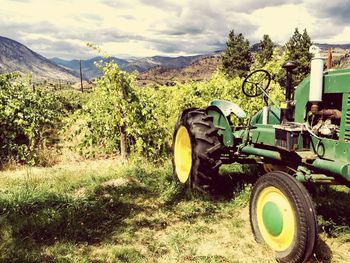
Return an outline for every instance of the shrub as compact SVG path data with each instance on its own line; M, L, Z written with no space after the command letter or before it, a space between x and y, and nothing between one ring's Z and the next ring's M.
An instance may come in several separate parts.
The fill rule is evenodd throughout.
M46 142L52 137L52 129L58 121L59 117L63 112L61 103L54 94L40 89L33 91L28 81L21 79L17 73L0 75L0 159L2 165L10 159L27 163L36 163L38 160L38 151L46 146Z

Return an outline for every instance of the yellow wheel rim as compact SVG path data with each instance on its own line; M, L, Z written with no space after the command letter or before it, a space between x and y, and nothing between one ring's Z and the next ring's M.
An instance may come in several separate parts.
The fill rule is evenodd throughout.
M295 215L293 211L292 207L287 197L278 189L275 187L271 186L264 189L260 194L258 198L257 205L257 211L256 209L258 227L262 236L264 240L273 250L278 252L283 251L289 248L292 244L295 236L296 228ZM276 210L278 218L280 215L281 227L277 226L277 232L275 226L270 226L269 224L270 222L265 218L270 216L271 221L271 215L267 214L266 211L270 211L267 208L272 206Z
M176 134L174 150L175 170L180 182L185 183L188 179L191 171L192 163L192 147L190 137L186 127L182 126L181 125Z

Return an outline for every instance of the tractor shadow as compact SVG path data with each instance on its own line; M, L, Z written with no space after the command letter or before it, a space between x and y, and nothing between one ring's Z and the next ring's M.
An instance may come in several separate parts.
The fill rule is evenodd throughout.
M333 254L329 246L320 238L319 238L313 254L309 260L308 263L317 263L319 262L328 263L332 262L332 258Z
M342 232L344 230L350 232L350 209L349 211L350 203L350 190L345 186L322 186L317 188L310 191L317 210L318 216L320 217L322 229L326 234L332 237L337 234Z
M260 169L258 165L239 165L233 164L235 165L227 165L223 166L220 170L220 175L217 179L215 188L218 190L214 194L214 196L221 198L227 199L231 199L235 197L240 191L244 189L245 186L254 184L257 179L261 173Z
M348 209L350 205L350 190L345 186L334 186L322 185L324 186L306 185L313 199L318 217L318 232L323 234L327 237L336 239L339 245L350 242L350 210ZM309 262L332 262L332 258L333 254L330 247L320 238L314 253L313 261Z

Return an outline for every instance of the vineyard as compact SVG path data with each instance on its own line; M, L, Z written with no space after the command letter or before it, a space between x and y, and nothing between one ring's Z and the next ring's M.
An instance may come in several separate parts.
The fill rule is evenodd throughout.
M260 98L248 98L242 95L241 89L243 77L228 78L221 70L217 70L209 81L178 83L173 86L138 87L135 83L135 76L122 71L113 62L97 65L103 73L102 77L96 80L96 87L86 93L71 89L52 90L44 85L33 87L29 80L16 74L0 75L0 125L1 147L0 158L2 170L0 174L0 262L274 262L274 254L266 247L256 244L249 225L247 205L249 201L251 186L259 172L256 166L233 165L220 167L220 175L234 178L230 196L209 197L187 191L174 180L170 159L173 129L180 111L192 107L204 107L213 99L229 100L235 102L251 116L261 109L264 101ZM318 220L321 236L312 262L345 262L349 255L350 228L349 191L346 187L323 187L317 190L311 187L310 191L317 203ZM275 75L280 75L285 55L274 52L272 59L262 67ZM278 102L283 99L283 90L277 81L273 81L270 90L272 100Z
M262 100L257 98L249 99L242 95L241 86L244 78L236 77L230 80L220 71L215 72L210 80L205 82L198 82L190 81L183 84L179 83L173 87L161 86L140 88L135 85L135 76L129 74L120 70L116 64L111 61L103 65L98 65L104 74L96 83L96 87L90 92L82 93L76 90L68 89L54 91L44 85L33 90L28 80L19 78L13 74L2 75L1 80L2 87L1 92L2 105L0 110L2 127L2 164L13 161L18 161L29 164L44 164L49 161L42 152L51 147L71 149L87 158L102 155L121 153L124 142L128 147L127 151L132 155L143 156L151 160L157 160L169 157L173 129L178 115L183 109L191 107L204 107L211 99L220 99L234 101L252 115L260 109L263 104ZM276 53L274 57L264 68L275 74L279 73L283 59ZM278 102L283 96L281 86L275 81L272 86L272 99ZM122 144L122 134L125 138Z

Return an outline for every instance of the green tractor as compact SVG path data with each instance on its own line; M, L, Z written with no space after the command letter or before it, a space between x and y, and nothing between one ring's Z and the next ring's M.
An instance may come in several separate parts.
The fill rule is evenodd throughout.
M246 119L246 113L237 105L229 101L213 100L206 109L191 108L185 110L179 115L175 128L173 139L173 158L174 172L179 181L191 189L195 189L207 193L216 193L219 188L219 168L221 164L257 162L265 168L266 173L258 178L252 190L250 201L250 223L257 242L267 244L275 253L276 260L280 262L306 262L312 254L317 240L317 221L315 208L311 197L304 185L305 183L338 184L350 185L350 69L329 70L324 71L323 61L316 47L311 47L314 57L311 62L311 73L295 89L292 85L292 71L297 65L289 60L283 65L287 73L285 100L278 106L269 106L267 102L269 97L268 90L271 79L270 74L264 70L257 70L249 74L245 79L242 86L243 93L248 97L264 96L265 106L249 120L246 125L233 125L230 116L234 115L239 119Z

